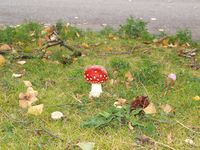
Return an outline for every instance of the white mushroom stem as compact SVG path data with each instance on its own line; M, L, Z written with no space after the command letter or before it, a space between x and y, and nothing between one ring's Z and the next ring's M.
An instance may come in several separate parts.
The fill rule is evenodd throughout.
M92 84L92 86L89 96L92 97L99 97L102 92L102 88L101 84Z

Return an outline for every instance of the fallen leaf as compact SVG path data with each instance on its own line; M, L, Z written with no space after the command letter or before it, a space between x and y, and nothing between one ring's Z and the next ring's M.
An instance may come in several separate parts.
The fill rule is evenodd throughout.
M167 136L167 143L170 144L173 142L173 139L171 131Z
M19 78L23 76L23 74L16 74L14 73L13 72L12 77L17 78Z
M0 46L0 52L2 52L11 51L12 49L8 44L4 44Z
M152 21L156 21L158 19L156 18L151 18Z
M134 79L130 71L129 71L125 74L125 78L126 77L128 82L130 82L134 80Z
M46 41L45 39L41 38L39 39L38 39L37 43L39 47L42 47Z
M138 96L135 98L136 99L132 101L130 105L132 111L133 110L134 110L138 108L146 108L149 104L150 103L148 97L146 96Z
M54 120L58 120L64 117L63 113L58 111L53 112L51 114L51 118Z
M162 110L167 114L168 114L172 111L172 107L168 104L164 104L160 106L162 108L160 109L164 109Z
M26 87L32 87L32 83L29 81L23 81Z
M45 35L51 35L55 30L54 26L50 26L52 25L45 27L43 31L42 29L42 34Z
M163 47L167 48L169 44L169 39L167 38L163 40L161 44L162 44Z
M104 26L104 27L108 25L104 23L101 25Z
M76 145L78 146L83 150L90 150L94 149L95 143L91 142L81 142Z
M186 141L185 142L190 145L195 146L195 144L193 140L188 138L184 140Z
M79 32L76 32L76 35L79 39L80 36Z
M112 51L114 49L111 47L107 47L106 50L108 51Z
M164 29L158 29L159 32L164 32Z
M200 101L200 96L196 96L192 98L192 99L196 101Z
M24 93L21 92L19 95L19 106L22 108L26 108L32 105L32 103L36 102L38 100L37 95L38 97L38 92L34 90L33 89L32 87L28 87L27 91Z
M147 114L155 114L157 112L154 104L151 102L147 107L142 110Z
M128 122L128 126L130 130L133 130L134 128L131 123L132 122Z
M27 108L32 105L32 102L31 101L23 100L19 100L19 106L22 108Z
M27 113L29 114L36 115L36 116L41 114L43 111L44 104L43 106L43 104L39 104L41 105L31 106L28 108L28 112Z
M88 47L90 46L86 43L82 43L82 47L86 49L90 48Z
M24 65L26 62L27 61L17 61L17 64Z
M5 63L5 59L1 54L0 56L0 66L3 66Z
M116 102L114 102L114 106L117 108L122 108L122 106L126 104L127 100L122 98L119 98L119 100L118 98Z

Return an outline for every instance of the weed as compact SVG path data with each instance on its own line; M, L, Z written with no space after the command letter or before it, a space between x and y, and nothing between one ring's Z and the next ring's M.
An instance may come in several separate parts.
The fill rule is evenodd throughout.
M134 76L138 79L136 80L138 80L144 84L156 84L161 83L159 82L163 79L161 74L160 71L160 65L156 63L151 62L148 58L143 58L141 63L138 64L138 68L139 70L135 72Z
M78 38L82 33L83 32L79 29L70 25L66 25L64 22L60 21L59 20L56 24L56 28L60 36L63 40L72 39Z
M147 30L147 26L146 28L147 23L139 19L134 19L133 17L129 17L131 18L128 18L125 24L120 26L119 32L123 37L136 38L141 38L147 40L151 40L152 38L152 37Z
M111 67L115 70L118 71L118 72L123 74L124 72L130 69L130 65L129 62L121 58L116 58L118 57L114 58L113 58L110 63Z

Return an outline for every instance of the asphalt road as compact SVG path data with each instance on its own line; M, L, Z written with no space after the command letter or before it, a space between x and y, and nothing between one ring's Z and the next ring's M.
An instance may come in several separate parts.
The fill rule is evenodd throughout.
M66 22L72 23L79 27L86 28L90 28L96 30L100 29L103 23L109 25L116 27L123 23L130 15L137 18L142 18L149 23L148 27L151 32L156 33L158 32L158 29L163 29L169 33L174 33L177 29L184 28L188 28L192 30L194 39L200 40L200 0L0 0L0 24L4 24L13 25L19 24L23 22L32 20L39 21L45 23L54 23L58 20L61 19Z

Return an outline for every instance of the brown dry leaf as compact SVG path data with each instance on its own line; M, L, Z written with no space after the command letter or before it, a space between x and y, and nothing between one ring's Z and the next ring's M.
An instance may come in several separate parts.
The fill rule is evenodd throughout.
M168 114L172 111L172 107L168 104L164 104L160 106L162 108L160 109L164 109L162 110L167 114Z
M12 49L8 44L4 44L0 46L0 52L11 51Z
M126 89L130 89L131 87L131 86L130 82L125 82Z
M22 108L27 108L32 105L32 102L31 101L23 100L19 100L19 106Z
M173 139L171 131L167 136L167 143L170 144L173 142Z
M0 57L0 66L3 66L4 65L6 60L5 59L1 54Z
M131 104L131 110L134 110L138 108L146 108L149 104L150 103L148 97L149 96L138 96L131 102L130 106Z
M117 99L118 105L122 105L121 106L125 104L126 104L127 100L122 98L118 98L120 99Z
M41 105L32 106L28 108L28 112L27 113L29 114L36 115L36 116L41 114L43 111L44 104L43 106L43 104L39 104Z
M90 48L88 47L90 46L86 43L82 43L82 47L86 49Z
M151 102L147 107L142 110L147 114L155 114L157 112L154 104Z
M127 100L125 99L120 98L115 102L114 103L114 107L118 108L122 108L123 105L125 105Z
M23 81L26 87L32 87L32 83L29 81Z
M48 35L52 34L55 30L54 26L47 26L43 31L42 29L42 34Z
M125 78L126 77L128 82L130 82L134 80L134 79L130 71L129 71L125 74Z
M20 93L19 96L19 100L20 98L19 102L19 106L22 108L26 108L32 105L32 103L36 102L38 100L37 95L38 97L38 92L34 90L33 89L32 87L28 87L27 91L24 93Z
M107 47L106 50L108 51L112 51L114 49L111 47Z
M39 39L38 39L37 43L39 47L42 47L46 41L45 39L41 38Z

